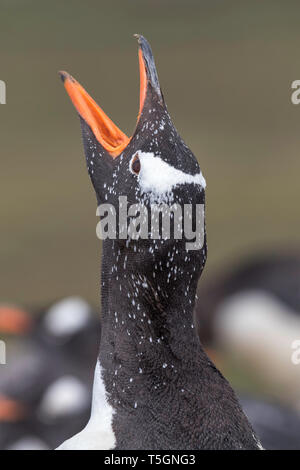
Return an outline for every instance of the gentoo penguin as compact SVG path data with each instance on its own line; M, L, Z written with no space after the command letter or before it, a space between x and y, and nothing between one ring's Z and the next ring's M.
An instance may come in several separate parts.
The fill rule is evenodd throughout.
M81 429L89 417L94 369L93 364L97 357L100 322L90 305L81 297L68 297L56 302L47 308L39 309L34 315L26 314L31 320L31 325L13 345L7 344L8 363L0 373L0 448L13 448L18 449L40 447L38 436L44 443L44 447L53 448ZM8 312L18 310L10 308Z
M191 238L186 231L179 236L175 227L190 217L193 227L197 226L197 210L203 208L205 197L205 181L196 158L179 136L168 113L161 90L151 49L145 38L137 36L139 45L140 82L140 107L136 128L131 138L127 137L106 115L75 79L65 72L60 72L64 85L79 115L88 170L95 192L100 213L104 203L107 213L118 214L122 204L128 204L136 217L121 223L104 238L102 250L102 317L100 349L95 371L91 418L84 430L62 444L58 449L260 449L260 444L241 408L233 390L202 349L193 322L193 310L198 279L206 262L206 242L204 224L202 245L189 251ZM174 229L168 233L163 231L162 217L159 217L159 231L151 232L149 213L154 207L167 208L176 205L174 211L186 205L193 210L186 216L175 220L175 214L169 218ZM127 229L129 237L123 236Z
M210 350L214 349L214 357L219 356L224 364L226 356L231 363L230 367L247 373L248 381L256 383L261 391L268 398L293 408L300 414L300 255L298 250L282 251L278 253L273 252L262 254L245 261L229 272L225 271L212 279L205 287L199 286L199 301L195 309L195 318L201 341ZM243 386L246 392L246 379Z

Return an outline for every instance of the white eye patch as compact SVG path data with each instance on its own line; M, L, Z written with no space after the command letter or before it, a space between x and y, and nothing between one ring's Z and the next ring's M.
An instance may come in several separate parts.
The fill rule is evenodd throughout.
M170 193L175 186L186 183L200 185L205 189L206 183L201 171L198 174L192 175L186 173L173 167L159 157L155 157L153 153L137 152L141 163L140 171L138 175L138 179L140 187L143 193L148 193L148 192L159 195Z

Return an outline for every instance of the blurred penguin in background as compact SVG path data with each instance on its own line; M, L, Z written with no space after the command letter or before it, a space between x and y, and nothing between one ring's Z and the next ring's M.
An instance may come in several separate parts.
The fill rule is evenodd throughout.
M199 301L195 309L195 320L200 338L208 353L220 368L231 376L232 383L240 392L242 404L249 419L260 438L265 448L300 448L300 250L283 254L270 254L251 259L229 272L224 271L198 290Z
M89 416L94 371L91 365L97 356L100 321L90 305L79 297L69 297L57 302L50 307L37 312L33 315L20 308L9 306L0 306L0 319L1 335L8 334L7 354L8 360L6 366L1 369L0 382L0 449L43 449L52 448L81 428Z

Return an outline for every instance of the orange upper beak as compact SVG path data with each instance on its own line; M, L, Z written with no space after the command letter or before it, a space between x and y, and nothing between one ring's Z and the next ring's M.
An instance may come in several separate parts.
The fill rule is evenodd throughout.
M98 141L109 154L114 158L118 157L130 142L131 138L127 136L118 128L80 84L67 72L61 71L60 74L64 84L65 88L69 95L77 111L83 120L89 125ZM140 117L143 107L146 95L147 87L147 76L145 62L142 50L140 47L139 54L140 86L140 104L138 118Z

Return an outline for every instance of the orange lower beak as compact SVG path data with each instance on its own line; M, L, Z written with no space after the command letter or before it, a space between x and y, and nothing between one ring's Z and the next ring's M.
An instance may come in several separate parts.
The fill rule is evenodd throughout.
M66 89L77 111L83 120L89 125L98 141L113 158L118 156L128 144L130 140L111 120L91 97L77 81L70 75L66 72L61 71L60 74Z
M65 88L69 95L77 111L83 120L89 125L98 141L107 152L114 158L118 157L127 146L131 139L122 132L104 112L94 100L76 80L67 72L61 71L60 74L64 84ZM138 120L142 111L146 95L147 85L147 76L143 54L140 48L139 53L140 83L140 103Z

